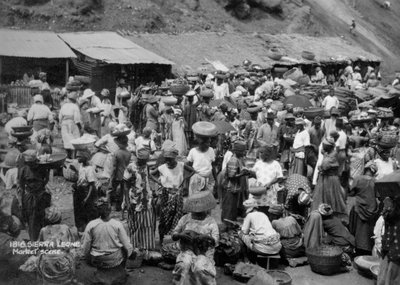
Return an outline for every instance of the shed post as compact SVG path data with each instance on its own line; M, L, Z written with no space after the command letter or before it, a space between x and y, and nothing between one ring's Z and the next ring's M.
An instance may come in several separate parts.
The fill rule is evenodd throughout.
M3 59L0 55L0 84L2 84L2 61Z
M67 85L69 78L69 60L67 57L66 62L66 63L65 67L66 65L65 76L65 82Z

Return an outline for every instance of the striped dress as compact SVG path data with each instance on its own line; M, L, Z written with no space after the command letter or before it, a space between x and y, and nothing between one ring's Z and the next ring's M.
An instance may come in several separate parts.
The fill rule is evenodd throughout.
M130 203L128 219L131 241L134 248L145 249L149 250L155 248L155 240L156 216L153 208L151 204L151 198L152 196L149 184L147 167L142 168L138 168L131 173L131 177L127 176L125 172L124 179L133 182L129 191L129 195Z

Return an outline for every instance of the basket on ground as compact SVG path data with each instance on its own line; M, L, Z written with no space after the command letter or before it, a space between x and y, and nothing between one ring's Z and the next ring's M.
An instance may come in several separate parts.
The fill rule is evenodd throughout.
M339 247L324 245L319 247L313 248L306 251L307 257L312 271L319 274L326 275L332 275L336 273L340 272L341 268L342 261L341 257L342 251Z

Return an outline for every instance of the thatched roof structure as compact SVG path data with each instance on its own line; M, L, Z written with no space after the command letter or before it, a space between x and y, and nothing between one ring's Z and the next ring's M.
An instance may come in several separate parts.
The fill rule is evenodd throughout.
M210 61L219 61L231 69L241 70L242 62L247 59L254 64L258 64L265 68L271 68L275 66L291 66L303 64L317 64L342 63L349 59L356 61L380 63L380 58L364 50L360 47L353 45L338 37L313 37L297 34L282 34L278 35L258 34L247 34L216 32L194 32L174 35L168 34L135 34L127 37L133 42L176 63L174 72L180 74L198 72L205 73L213 70ZM267 56L272 47L277 47L284 56L278 61L273 60ZM301 55L304 50L313 52L316 56L313 61L303 59Z

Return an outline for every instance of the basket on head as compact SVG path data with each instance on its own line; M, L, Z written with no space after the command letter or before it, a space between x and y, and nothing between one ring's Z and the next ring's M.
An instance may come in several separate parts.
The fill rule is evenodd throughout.
M218 131L217 127L213 124L209 122L202 121L200 122L195 122L197 123L193 124L192 129L194 133L195 134L199 136L208 137L214 137L218 135Z
M190 196L185 202L184 204L183 211L188 212L198 213L205 212L211 210L216 207L216 201L214 197L210 191L200 191L202 192L195 193Z

